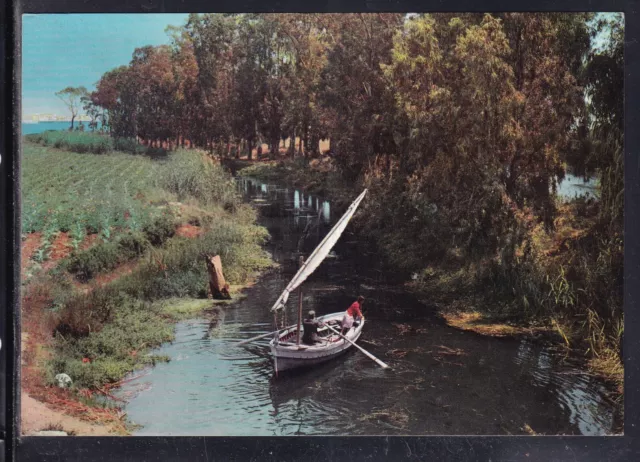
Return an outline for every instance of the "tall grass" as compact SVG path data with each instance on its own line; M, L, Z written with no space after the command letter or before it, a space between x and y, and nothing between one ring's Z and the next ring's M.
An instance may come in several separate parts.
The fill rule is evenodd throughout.
M267 236L266 230L255 225L255 210L241 203L233 178L220 167L207 161L197 152L177 151L162 161L115 152L100 156L73 153L25 143L23 232L44 231L50 241L61 231L68 232L76 250L52 271L39 273L40 281L49 287L47 319L56 335L53 341L53 356L46 369L46 379L52 382L56 373L68 373L77 387L97 387L117 381L136 368L164 359L145 355L148 350L172 338L171 314L159 308L161 300L179 297L206 298L208 294L208 276L203 254L219 254L223 259L226 279L232 284L241 284L249 280L254 272L270 265L270 260L260 245ZM125 262L139 260L131 272L103 286L94 286L87 294L74 286L72 276L84 282ZM174 236L177 220L198 222L205 232L193 239ZM86 233L99 233L102 241L87 250L78 250Z
M177 297L206 298L208 293L208 276L203 254L220 254L224 262L225 275L231 284L240 284L247 281L254 272L270 265L270 260L260 245L267 231L257 226L239 224L228 219L220 222L199 239L175 238L168 242L166 248L157 249L132 273L106 286L94 289L90 294L78 294L64 301L64 306L55 314L56 338L54 359L48 363L47 376L50 381L57 373L64 372L70 375L78 387L99 387L106 383L116 382L136 368L165 358L144 356L147 350L174 338L170 322L171 315L163 311L155 301Z
M395 272L418 277L415 286L445 306L454 305L460 309L479 310L495 319L506 319L523 324L544 325L557 331L564 344L586 355L599 374L622 384L621 344L623 335L622 286L622 208L623 190L620 139L609 137L601 148L618 159L600 173L602 192L600 201L587 201L583 198L558 203L559 213L555 230L549 233L522 215L507 228L487 230L501 235L497 253L474 258L465 249L473 248L468 241L453 239L447 210L443 207L436 210L420 196L413 197L405 192L404 179L394 182L387 176L369 170L364 177L370 194L353 222L355 229L375 245L381 260ZM258 163L241 170L239 174L291 183L326 191L334 198L344 196L344 181L336 183L335 175L315 171L299 162ZM508 215L509 211L500 208L491 216ZM461 226L470 226L467 220L459 222Z
M77 131L56 131L50 130L36 134L30 134L25 136L26 140L46 146L70 151L80 153L86 153L103 154L113 151L113 141L109 136L100 134Z
M234 180L221 166L208 161L200 153L186 150L178 150L172 156L170 168L165 170L161 180L161 185L166 189L176 194L181 201L187 198L193 198L206 205L217 203L222 205L228 210L233 210L239 202L239 197L237 193Z

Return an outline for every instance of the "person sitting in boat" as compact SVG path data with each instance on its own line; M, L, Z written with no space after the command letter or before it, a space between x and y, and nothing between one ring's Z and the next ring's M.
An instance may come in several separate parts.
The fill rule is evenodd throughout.
M324 325L316 319L314 310L308 312L308 318L303 320L303 332L302 343L309 345L313 345L317 343L322 343L317 333L318 331L318 327Z
M356 328L360 321L364 319L361 310L362 303L364 302L364 296L359 296L357 300L348 308L342 320L342 330L341 334L344 335L354 326L354 322L357 318Z

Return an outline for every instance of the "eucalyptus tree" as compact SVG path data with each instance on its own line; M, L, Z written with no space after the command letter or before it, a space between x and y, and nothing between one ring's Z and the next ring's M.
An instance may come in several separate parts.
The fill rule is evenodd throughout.
M82 98L88 96L88 91L84 86L76 87L71 87L69 86L55 93L55 96L59 98L64 103L71 113L71 119L70 130L73 130L75 117L76 119L82 106Z

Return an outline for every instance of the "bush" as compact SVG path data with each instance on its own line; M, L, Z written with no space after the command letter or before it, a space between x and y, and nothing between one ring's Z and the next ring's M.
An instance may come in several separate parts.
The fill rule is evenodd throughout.
M59 355L49 364L50 376L63 372L71 377L76 387L99 387L107 383L117 382L138 367L168 358L153 356L145 356L145 351L173 339L172 327L169 321L160 315L159 310L143 303L127 301L113 312L111 322L98 331L93 331L79 338L70 337L59 343Z
M78 338L84 337L93 332L101 330L104 324L110 321L117 310L126 305L131 305L131 301L129 297L117 287L107 286L92 291L87 295L81 294L68 301L58 315L58 321L55 330L65 338L69 337Z
M205 161L199 153L183 150L178 150L172 156L169 167L164 170L161 179L161 185L167 190L176 194L180 200L190 197L194 198L205 204L219 204L230 210L234 210L240 199L233 178L219 165Z
M131 232L120 236L114 241L101 243L90 249L72 254L66 264L66 270L75 275L76 279L82 282L86 282L102 272L113 270L119 265L126 262L134 259L142 255L149 248L149 242L143 234Z
M113 146L115 151L125 152L133 154L140 154L144 152L144 147L140 145L137 141L131 138L115 138L113 141Z
M113 151L113 143L111 138L107 136L93 133L89 133L77 131L72 132L68 131L45 131L43 133L25 136L27 140L47 146L79 153L90 153L101 154Z
M175 233L176 224L171 216L167 214L164 214L155 220L147 224L143 227L143 231L150 243L155 246L158 246L165 242L168 238L172 237Z

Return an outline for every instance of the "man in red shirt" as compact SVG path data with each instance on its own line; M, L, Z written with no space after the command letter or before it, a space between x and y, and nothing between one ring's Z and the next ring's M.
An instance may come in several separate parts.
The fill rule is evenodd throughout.
M356 318L364 319L361 310L362 303L364 302L364 296L359 296L357 300L348 308L342 320L342 335L345 335L351 328L353 325L355 317Z

